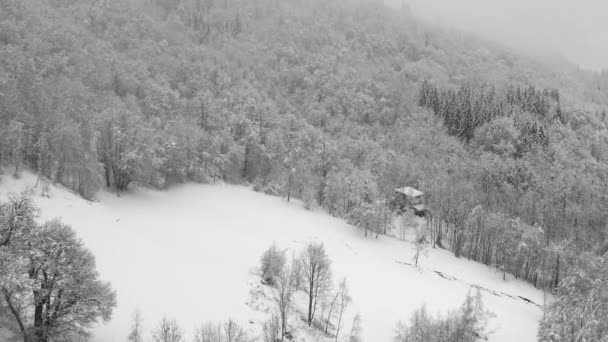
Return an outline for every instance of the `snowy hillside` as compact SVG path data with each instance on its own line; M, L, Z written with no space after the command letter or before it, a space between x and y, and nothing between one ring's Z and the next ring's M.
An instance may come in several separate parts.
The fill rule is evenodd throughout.
M363 320L363 339L369 342L391 341L397 320L409 320L410 313L425 302L430 312L443 312L459 306L472 286L480 286L487 308L496 315L490 325L495 331L489 339L494 342L535 341L538 322L542 315L543 294L527 284L509 277L504 282L501 274L483 265L456 258L447 251L430 249L420 260L420 270L412 266L413 244L388 237L366 238L355 228L322 212L312 212L279 198L263 195L244 187L221 185L201 185L189 184L162 191L140 190L129 195L99 194L96 202L90 202L59 188L51 187L49 197L41 197L39 187L31 190L40 209L41 220L59 217L65 222L72 225L95 255L102 279L111 281L118 294L118 305L111 323L96 329L93 342L125 341L132 312L138 307L144 315L144 327L149 331L163 315L175 318L191 337L192 330L203 321L223 321L233 317L254 332L259 331L259 323L267 318L263 303L251 296L263 290L256 275L261 253L274 241L281 247L297 252L308 241L323 241L331 260L335 279L347 277L353 299L346 320L345 332L349 329L353 314L359 312ZM9 192L20 192L36 183L35 175L25 174L19 181L5 175L0 182L0 193L3 198Z

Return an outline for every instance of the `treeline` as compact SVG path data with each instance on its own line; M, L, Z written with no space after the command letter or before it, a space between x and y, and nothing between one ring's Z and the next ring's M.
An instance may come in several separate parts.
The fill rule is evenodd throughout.
M461 256L496 268L502 272L505 279L508 274L524 279L532 283L536 288L552 289L557 287L567 268L575 261L575 257L572 246L553 242L547 242L542 227L528 225L519 218L512 218L501 213L485 211L480 204L466 215L459 225L452 222L444 222L434 216L429 221L431 233L435 239L433 244L444 246L450 250L457 256Z
M497 268L503 272L529 281L537 287L552 290L558 299L547 307L538 338L543 341L561 341L567 338L600 340L606 336L606 325L586 323L605 320L607 312L601 309L607 302L598 295L606 272L597 268L606 261L606 214L602 207L606 206L606 160L599 145L605 142L605 123L582 123L580 113L561 111L559 92L550 90L536 91L531 86L526 91L510 88L501 96L496 96L494 90L486 88L477 89L464 86L458 92L442 91L428 83L422 83L420 91L420 104L429 107L445 126L448 132L465 142L477 161L471 173L452 186L446 184L427 193L427 204L432 208L428 223L433 243L448 248L456 254ZM456 102L448 99L459 93L464 97Z
M369 43L376 39L362 34L354 40L355 18L364 18L367 9L375 14L368 25L389 14L389 10L367 3L351 8L342 3L287 4L276 7L273 1L250 3L230 2L147 4L108 2L99 7L95 1L72 2L18 1L3 2L1 21L7 29L2 41L0 97L0 165L13 167L16 174L24 167L37 172L42 178L64 185L90 199L100 188L125 192L132 183L163 188L174 182L220 180L236 183L253 183L258 190L304 201L307 206L321 205L334 214L377 233L386 229L387 217L384 198L409 177L399 169L406 157L389 152L388 144L404 145L400 141L408 104L396 88L378 87L375 80L352 71L349 66L357 60L368 64ZM222 31L220 25L211 25L213 40L192 42L190 34L201 27L183 16L193 8L199 8L208 20L238 20L250 30L236 35ZM345 27L333 30L327 40L317 40L320 28L338 19ZM353 51L353 58L335 63L331 56L344 47ZM392 68L380 67L374 71L380 77L389 76ZM311 14L317 12L323 20L318 25ZM251 47L247 39L256 39L260 43ZM390 141L376 142L378 136L387 137ZM401 44L417 45L415 40Z
M502 95L490 87L475 88L467 85L460 87L458 91L442 90L426 81L420 85L419 104L430 108L443 122L449 134L455 135L468 144L478 158L477 170L467 178L477 193L457 194L458 190L443 189L438 196L430 195L428 201L432 208L429 225L436 244L447 247L458 256L462 255L532 282L536 286L555 289L565 268L575 262L576 251L589 247L589 241L605 241L602 228L608 221L605 212L596 204L605 203L606 181L602 173L605 167L603 163L578 167L584 180L562 179L569 176L572 161L562 157L563 130L574 129L575 119L564 115L561 109L559 91L552 89L537 90L531 86L525 89L510 87ZM594 198L595 203L584 201L583 193ZM592 244L596 248L601 248L602 244ZM573 185L585 189L571 189Z

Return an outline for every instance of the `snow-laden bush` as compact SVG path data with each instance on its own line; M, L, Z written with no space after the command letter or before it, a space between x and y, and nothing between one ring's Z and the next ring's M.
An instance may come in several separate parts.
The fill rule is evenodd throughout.
M279 196L281 192L280 185L273 181L267 181L257 180L254 182L253 189L254 191L259 192L266 193L264 194L275 196Z
M284 251L279 250L274 242L269 249L265 251L261 258L261 262L262 278L263 282L270 285L274 285L276 277L282 272L285 266L286 262L286 257Z

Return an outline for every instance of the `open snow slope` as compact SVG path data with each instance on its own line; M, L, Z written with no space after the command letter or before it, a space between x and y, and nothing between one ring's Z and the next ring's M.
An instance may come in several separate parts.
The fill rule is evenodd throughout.
M119 197L112 194L101 194L96 202L89 202L63 189L51 187L51 198L39 197L40 189L31 190L40 210L41 219L59 218L73 226L94 254L102 279L111 281L118 294L118 304L112 322L95 329L93 342L125 341L130 323L130 315L137 307L143 312L145 329L149 332L163 315L176 318L191 338L192 329L204 320L222 321L232 317L245 325L265 319L265 314L254 310L246 304L249 297L252 269L258 266L260 254L274 241L283 248L298 252L307 241L323 241L333 264L334 278L348 277L353 302L343 332L350 331L350 316L359 311L363 320L363 339L368 342L391 341L397 320L408 320L411 312L425 303L430 312L443 312L460 306L473 283L495 292L482 291L486 307L497 315L492 321L493 333L489 339L494 342L535 341L538 322L542 315L541 308L516 297L521 296L543 305L543 294L527 284L511 278L502 281L502 274L480 264L457 258L447 251L432 248L420 259L421 270L399 262L412 263L413 244L387 237L365 238L359 230L322 212L312 212L279 198L264 195L239 186L186 184L164 191L141 190ZM19 181L4 175L0 181L0 198L10 192L19 192L35 183L35 176L25 173ZM446 279L433 271L438 271L457 280Z

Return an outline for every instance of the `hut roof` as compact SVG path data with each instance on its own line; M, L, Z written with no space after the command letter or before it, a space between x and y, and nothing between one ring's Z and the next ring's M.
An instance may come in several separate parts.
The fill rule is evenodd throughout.
M424 193L416 189L409 187L404 187L402 188L396 189L396 191L405 195L413 198L422 196Z
M414 205L413 208L417 211L422 211L426 210L426 206L424 204L420 204L418 205Z

